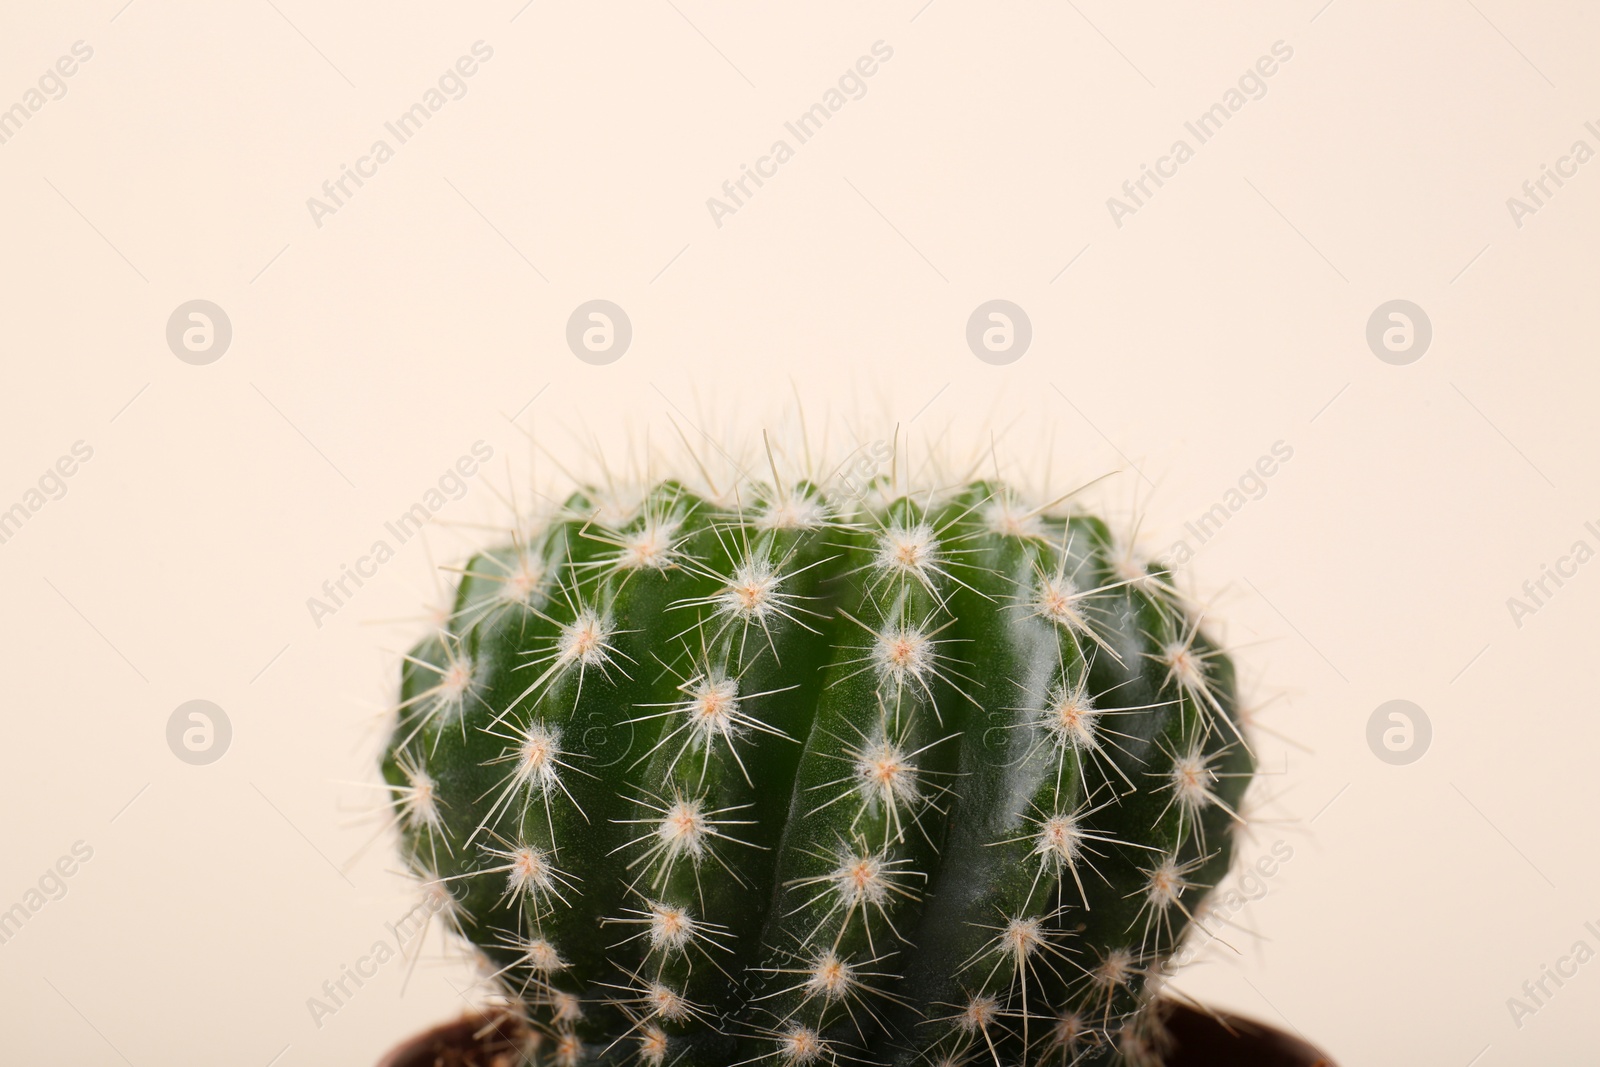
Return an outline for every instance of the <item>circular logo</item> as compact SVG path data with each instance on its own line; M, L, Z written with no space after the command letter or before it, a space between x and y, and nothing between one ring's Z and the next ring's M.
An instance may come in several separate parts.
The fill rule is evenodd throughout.
M1410 701L1397 699L1388 701L1378 706L1369 717L1366 729L1367 742L1374 755L1384 762L1393 765L1406 765L1421 759L1430 746L1432 737L1431 721L1421 707Z
M166 328L167 343L172 352L181 360L192 365L205 365L214 362L224 354L231 343L232 333L231 321L225 311L214 302L196 299L180 304L169 317Z
M1372 313L1366 325L1366 337L1370 350L1381 360L1392 365L1408 365L1421 359L1431 344L1432 334L1431 320L1423 309L1414 302L1396 299L1380 304Z
M1031 343L1032 332L1031 321L1025 311L1012 301L995 299L981 304L971 313L966 328L966 339L971 350L979 359L992 365L1004 365L1012 363L1021 358Z
M618 763L630 754L635 740L635 723L630 720L627 724L626 739L618 738L619 731L614 732L608 725L599 725L588 728L582 736L583 749L592 759L605 761L590 764L597 769L608 768Z
M206 765L214 762L222 757L230 746L232 733L230 720L222 708L211 701L197 699L188 701L178 706L169 717L166 729L167 742L174 755L184 762L193 765Z
M578 358L591 365L605 365L619 360L631 344L632 332L631 320L620 306L608 300L597 299L585 302L574 310L567 323L566 336L569 347Z

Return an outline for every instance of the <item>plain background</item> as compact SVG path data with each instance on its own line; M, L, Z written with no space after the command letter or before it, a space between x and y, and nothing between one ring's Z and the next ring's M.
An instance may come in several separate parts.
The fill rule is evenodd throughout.
M370 5L114 0L90 5L8 3L0 30L0 108L16 103L80 39L94 56L0 148L1 509L17 502L79 440L94 454L0 551L6 693L0 760L0 909L12 905L80 839L94 855L0 952L7 1061L357 1065L470 998L471 971L431 940L402 997L405 966L390 964L318 1028L305 1004L417 900L377 828L373 761L401 650L424 628L440 576L526 497L531 437L578 463L590 437L617 461L646 436L670 454L676 435L785 422L796 391L811 418L973 450L998 433L1009 469L1040 471L1048 454L1058 491L1113 470L1099 497L1117 515L1140 512L1145 550L1163 551L1280 440L1294 453L1188 568L1270 704L1261 814L1245 863L1284 840L1293 850L1228 940L1205 951L1180 984L1196 996L1309 1034L1347 1064L1569 1064L1592 1054L1600 963L1587 963L1518 1027L1506 1002L1596 926L1594 639L1600 563L1586 564L1519 628L1506 603L1600 521L1594 466L1594 305L1600 162L1587 163L1518 227L1506 201L1568 152L1600 110L1593 54L1600 13L1581 3L1331 0L1213 5L842 3L720 5L691 0ZM342 610L316 627L305 604L480 439L498 458ZM720 228L705 205L880 40L894 58ZM494 57L336 213L313 222L313 197L481 39ZM1293 58L1120 227L1105 204L1281 40ZM172 310L197 297L217 302L233 322L232 347L206 367L179 361L164 340ZM626 308L635 338L621 360L592 367L565 346L567 316L595 297ZM1372 709L1393 698L1416 701L1433 723L1432 748L1405 767L1382 763L1365 740ZM999 297L1027 310L1033 345L1009 366L980 363L963 338L973 308ZM190 767L167 749L168 716L196 697L225 708L234 738L220 762ZM1368 315L1393 298L1425 308L1434 341L1410 366L1380 362L1364 340Z

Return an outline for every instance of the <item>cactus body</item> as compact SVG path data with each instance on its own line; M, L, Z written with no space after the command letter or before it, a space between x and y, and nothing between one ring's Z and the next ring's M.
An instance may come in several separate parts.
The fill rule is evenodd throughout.
M537 1059L564 1067L603 1062L720 1067L749 1062L910 1064L1159 1062L1152 993L1204 894L1226 873L1237 806L1253 767L1235 712L1233 669L1158 571L1133 565L1098 518L1030 511L1000 485L978 482L951 493L840 502L810 483L742 487L743 504L716 504L668 481L623 517L577 494L547 527L469 560L445 626L406 657L399 716L383 762L412 869L450 893L449 914L538 1033Z

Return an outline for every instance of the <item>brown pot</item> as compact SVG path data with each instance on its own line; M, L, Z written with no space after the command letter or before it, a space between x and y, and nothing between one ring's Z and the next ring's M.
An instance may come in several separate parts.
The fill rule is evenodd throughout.
M453 1022L442 1024L413 1037L391 1050L379 1062L378 1067L520 1067L518 1060L502 1051L519 1045L520 1027L508 1020L498 1022L483 1014L471 1014Z
M1227 1015L1211 1015L1174 1003L1166 1023L1176 1044L1166 1067L1334 1067L1332 1059L1304 1041L1263 1024ZM380 1061L378 1067L515 1067L517 1059L504 1050L516 1046L516 1031L508 1024L491 1022L482 1016L470 1016L432 1029L396 1047Z
M1173 1004L1166 1024L1176 1044L1176 1050L1168 1061L1168 1067L1336 1067L1330 1056L1301 1039L1255 1021L1221 1013L1214 1016L1184 1005Z

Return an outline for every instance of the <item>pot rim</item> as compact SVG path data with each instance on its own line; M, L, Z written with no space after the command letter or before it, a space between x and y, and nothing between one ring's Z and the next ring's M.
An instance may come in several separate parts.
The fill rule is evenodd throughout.
M1225 1012L1206 1009L1168 999L1164 1003L1167 1027L1177 1041L1182 1056L1171 1063L1171 1067L1213 1065L1224 1062L1241 1067L1336 1067L1330 1056L1301 1038L1254 1019ZM462 1044L472 1040L474 1034L508 1017L501 1013L474 1011L434 1026L398 1044L381 1059L376 1067L431 1067L431 1061L424 1058L442 1042Z

